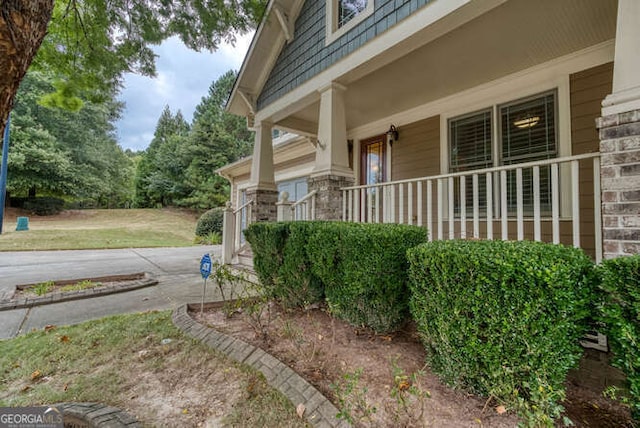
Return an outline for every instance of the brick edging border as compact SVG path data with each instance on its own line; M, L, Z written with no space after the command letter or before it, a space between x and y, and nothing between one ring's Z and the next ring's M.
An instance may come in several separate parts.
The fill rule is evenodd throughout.
M71 426L75 426L74 423L81 427L85 424L89 426L98 428L102 427L109 428L141 428L142 426L135 417L117 408L112 407L99 403L76 403L71 402L56 404L51 406L61 411L65 420L65 427L69 421Z
M336 416L339 411L323 394L289 367L273 356L261 349L245 342L240 339L232 337L197 322L188 313L188 303L180 306L173 311L172 318L174 325L187 335L200 341L227 356L236 362L247 365L263 374L268 384L283 393L295 407L302 403L305 407L304 418L315 427L328 428L346 428L351 426L346 421L337 419Z
M130 291L154 285L159 282L152 273L145 272L143 278L135 280L127 281L123 284L110 285L77 291L72 291L60 293L53 293L47 296L29 298L13 300L0 301L0 311L27 308L44 305L95 297L123 292Z

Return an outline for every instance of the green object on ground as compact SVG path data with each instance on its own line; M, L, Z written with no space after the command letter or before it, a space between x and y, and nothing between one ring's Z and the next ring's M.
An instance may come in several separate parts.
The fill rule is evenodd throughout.
M16 231L25 231L29 230L28 223L29 225L29 218L27 217L19 217L18 216L17 221Z

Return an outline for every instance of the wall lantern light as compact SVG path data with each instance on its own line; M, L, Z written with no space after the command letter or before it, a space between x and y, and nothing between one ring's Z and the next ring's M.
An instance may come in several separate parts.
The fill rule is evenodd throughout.
M393 146L393 143L398 140L399 136L399 134L395 126L392 124L386 134L387 136L387 140L390 145Z

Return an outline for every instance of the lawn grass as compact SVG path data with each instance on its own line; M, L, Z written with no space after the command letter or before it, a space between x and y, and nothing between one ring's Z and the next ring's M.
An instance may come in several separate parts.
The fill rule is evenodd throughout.
M5 218L3 233L0 237L0 251L53 250L125 248L172 247L194 245L194 233L197 215L186 211L162 209L124 209L122 210L99 210L67 211L55 216L29 216L29 231L15 232L15 213Z
M63 402L99 402L127 410L148 426L197 426L214 415L222 426L260 426L297 427L306 425L296 416L294 407L283 395L269 387L258 373L224 358L199 342L185 336L172 324L170 311L113 316L77 325L35 332L9 340L0 341L0 407L42 405Z

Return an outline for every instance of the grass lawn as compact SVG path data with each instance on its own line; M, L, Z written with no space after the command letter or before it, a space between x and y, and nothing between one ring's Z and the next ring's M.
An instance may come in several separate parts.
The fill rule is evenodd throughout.
M194 244L194 232L198 215L187 211L164 209L123 209L121 210L78 210L66 211L54 216L29 216L29 231L15 232L16 218L19 214L14 211L9 211L5 218L2 235L0 235L0 251L87 249L165 247L190 246Z
M0 342L0 407L53 404L60 402L100 402L128 411L147 426L246 426L301 427L307 426L295 415L295 409L283 395L268 386L261 375L220 356L202 344L183 335L171 322L171 312L166 311L108 317L74 326L54 328L29 334Z

